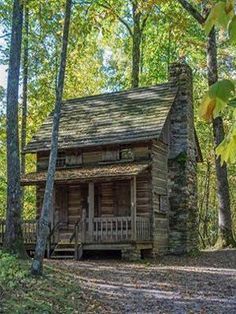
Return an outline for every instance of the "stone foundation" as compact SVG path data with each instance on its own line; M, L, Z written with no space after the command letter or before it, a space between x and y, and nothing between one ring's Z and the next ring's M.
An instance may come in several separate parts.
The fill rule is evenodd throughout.
M133 247L131 247L122 249L121 254L122 252L122 259L126 260L127 261L136 261L141 259L141 250L136 248L135 246Z

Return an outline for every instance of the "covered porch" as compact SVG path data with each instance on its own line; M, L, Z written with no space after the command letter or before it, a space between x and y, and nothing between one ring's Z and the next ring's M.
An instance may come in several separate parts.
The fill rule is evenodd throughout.
M65 169L57 170L55 176L54 202L51 219L51 228L49 240L50 246L54 248L57 246L73 246L77 252L79 246L84 245L94 247L100 245L113 246L118 244L139 243L151 242L151 227L152 217L149 204L145 204L150 197L143 188L147 189L148 184L146 182L142 183L139 178L140 194L137 190L137 179L143 173L147 173L149 165L146 163L126 163L124 164L101 165L92 167L84 167L73 169ZM22 185L37 185L38 215L41 208L46 178L46 172L38 172L25 175L22 179ZM137 195L142 197L140 207L143 210L137 210Z
M105 243L147 241L151 241L151 220L149 215L143 216L137 214L137 204L136 197L137 193L136 184L136 176L129 180L115 181L109 183L109 188L112 184L112 188L116 191L111 195L109 195L109 189L106 190L107 195L104 196L98 193L104 183L96 183L92 182L88 183L88 207L82 209L81 217L75 224L73 233L69 241L80 241L84 243ZM102 201L110 201L110 213L104 214L102 212ZM114 203L115 207L111 207Z

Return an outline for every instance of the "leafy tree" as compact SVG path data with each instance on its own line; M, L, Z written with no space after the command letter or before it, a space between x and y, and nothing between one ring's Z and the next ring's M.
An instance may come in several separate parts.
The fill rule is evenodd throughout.
M4 239L4 245L5 249L22 257L25 255L21 225L21 198L20 175L19 141L18 138L18 101L19 81L20 63L22 34L23 12L23 5L21 1L15 0L13 4L12 17L12 26L11 37L10 54L8 75L7 96L7 210L6 229Z
M50 155L48 168L48 172L44 196L43 205L38 225L39 230L38 232L35 253L34 259L32 264L31 273L34 275L42 275L43 260L49 231L48 225L49 226L50 213L52 206L53 192L54 180L56 165L58 145L58 137L60 117L61 106L63 94L66 65L67 50L68 42L69 31L71 12L71 7L72 1L70 0L66 0L66 4L63 35L62 42L61 60L56 90L56 99L53 120Z
M23 82L22 111L21 132L21 174L25 175L25 155L23 151L26 144L26 140L27 136L26 132L27 124L27 108L28 78L28 54L29 56L28 48L29 26L29 10L27 4L25 4L24 13L24 28L25 34L24 39L23 60Z
M215 165L216 169L218 197L219 203L219 232L218 245L225 247L231 245L235 245L232 230L232 223L230 207L230 200L229 187L227 175L227 168L225 163L221 165L220 158L216 156L215 159ZM217 50L216 35L214 27L214 24L210 24L207 19L200 14L188 1L184 0L178 0L185 10L187 10L197 21L201 25L208 25L207 52L208 83L210 87L218 82ZM217 146L223 141L224 137L224 132L223 121L221 117L217 116L212 121L214 141L216 146ZM212 15L212 10L208 17Z

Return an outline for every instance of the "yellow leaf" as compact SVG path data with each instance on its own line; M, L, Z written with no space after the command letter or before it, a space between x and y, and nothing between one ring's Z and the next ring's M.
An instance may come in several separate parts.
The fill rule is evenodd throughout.
M200 106L199 107L199 113L200 117L207 121L207 122L211 122L211 121L213 117L213 113L216 106L216 100L210 97L208 93L207 93L203 99L203 100Z

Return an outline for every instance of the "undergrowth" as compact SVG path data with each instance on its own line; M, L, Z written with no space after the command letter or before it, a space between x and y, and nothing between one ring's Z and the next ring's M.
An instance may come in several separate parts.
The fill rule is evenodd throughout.
M20 261L14 256L4 253L0 251L0 313L7 313L5 314L17 313L21 314L28 313L40 314L55 313L79 313L83 312L80 308L80 301L81 297L80 292L80 288L78 282L69 271L62 271L50 265L45 265L43 277L37 278L32 277L29 273L30 265L30 261Z

